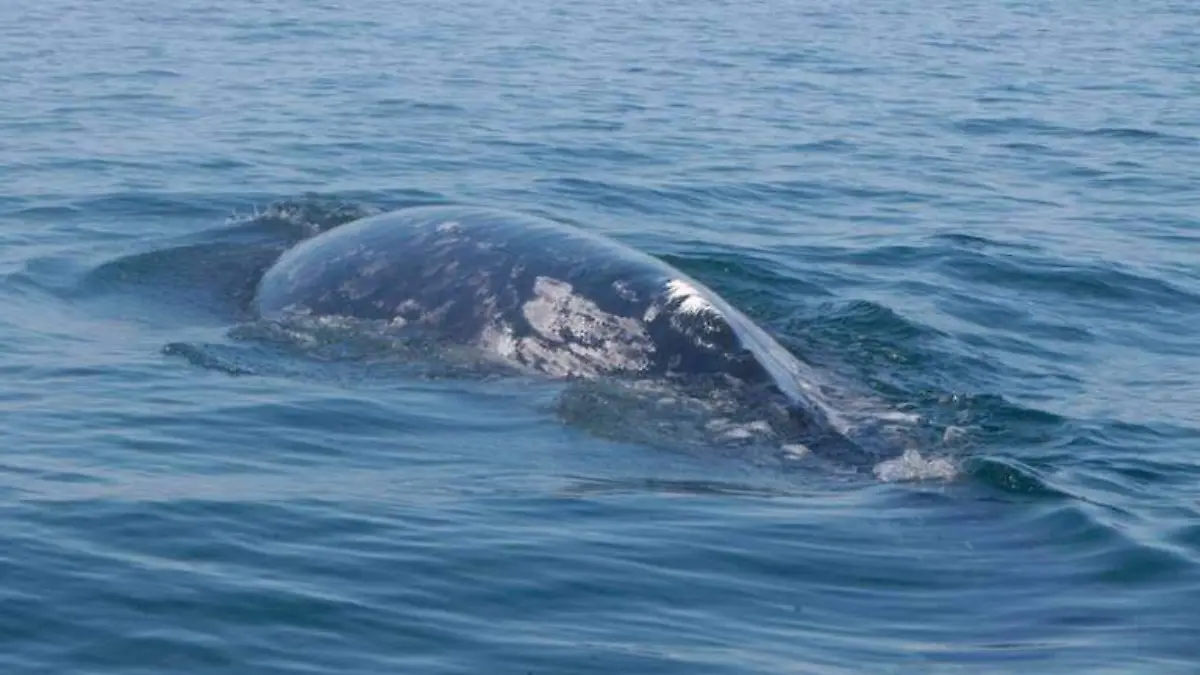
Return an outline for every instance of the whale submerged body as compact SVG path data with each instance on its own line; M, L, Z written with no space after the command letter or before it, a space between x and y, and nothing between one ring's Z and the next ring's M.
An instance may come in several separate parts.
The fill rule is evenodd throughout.
M423 206L367 217L319 234L284 252L260 279L252 304L256 313L267 320L297 315L349 317L418 326L446 341L478 348L514 366L558 378L659 378L703 381L748 393L755 406L773 407L807 436L839 435L833 412L815 385L815 373L741 312L710 289L662 261L614 241L549 219L491 209L456 206Z

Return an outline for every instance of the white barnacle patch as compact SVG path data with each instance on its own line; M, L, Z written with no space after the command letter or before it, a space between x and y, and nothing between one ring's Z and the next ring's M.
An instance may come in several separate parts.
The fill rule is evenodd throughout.
M422 305L413 298L407 298L395 305L394 310L396 314L404 316L410 316L422 312Z
M771 439L777 435L766 420L755 420L743 422L724 418L717 418L709 421L705 426L707 430L714 435L713 440L725 443L759 441Z
M665 319L679 335L691 340L694 345L706 349L721 349L726 340L722 337L731 328L723 311L701 290L691 283L680 279L672 279L665 283L658 301L647 308L643 318L647 323Z
M653 342L637 319L608 313L590 300L576 293L571 284L547 277L537 277L533 287L534 295L523 304L522 313L533 334L515 337L507 327L495 326L485 331L481 338L484 343L497 353L559 376L596 375L607 372L635 372L646 368L654 348Z
M638 294L629 284L622 280L618 280L613 282L611 286L616 294L623 299L632 302L636 302L638 299Z
M677 311L684 314L711 314L720 315L719 311L692 285L682 280L675 279L667 282L665 290L667 302L678 303Z
M497 322L484 327L478 339L480 346L491 351L503 359L512 360L518 355L519 345L513 334L511 326Z

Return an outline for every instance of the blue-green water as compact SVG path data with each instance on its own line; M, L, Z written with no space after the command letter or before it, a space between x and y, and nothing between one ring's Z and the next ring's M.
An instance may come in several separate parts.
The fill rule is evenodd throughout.
M1200 12L1188 2L880 2L365 2L245 3L50 0L0 5L0 432L0 673L1198 673L1200 662ZM565 218L660 256L712 286L844 388L845 399L922 418L910 441L920 457L871 474L797 468L767 456L636 442L603 432L653 428L653 415L563 406L563 392L542 381L422 373L397 359L281 346L231 312L248 263L246 241L294 237L372 210L428 201L465 201Z

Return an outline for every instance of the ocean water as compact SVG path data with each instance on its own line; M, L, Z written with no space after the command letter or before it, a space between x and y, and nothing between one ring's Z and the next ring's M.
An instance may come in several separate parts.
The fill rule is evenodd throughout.
M1200 10L1191 2L638 1L181 2L50 0L0 4L0 296L0 673L1200 673ZM720 292L838 386L842 403L914 420L891 458L866 473L791 461L769 452L679 444L656 411L582 395L551 381L479 375L359 335L291 335L238 314L263 251L378 210L445 201L488 205L564 219L659 256Z

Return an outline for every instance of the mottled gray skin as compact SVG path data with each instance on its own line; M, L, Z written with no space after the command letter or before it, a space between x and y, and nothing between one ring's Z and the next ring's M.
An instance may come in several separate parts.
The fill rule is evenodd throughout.
M261 279L254 301L256 313L268 319L289 315L346 316L422 326L444 340L485 349L515 365L557 377L701 377L767 393L764 398L781 407L806 431L833 431L830 411L814 386L813 372L741 313L708 288L661 261L616 242L560 223L526 215L456 205L408 208L355 221L309 239L284 253Z

